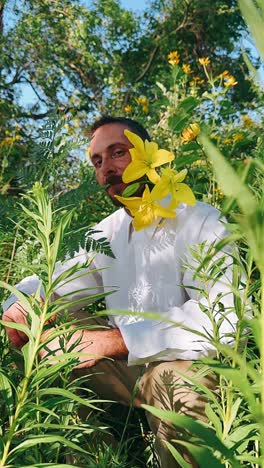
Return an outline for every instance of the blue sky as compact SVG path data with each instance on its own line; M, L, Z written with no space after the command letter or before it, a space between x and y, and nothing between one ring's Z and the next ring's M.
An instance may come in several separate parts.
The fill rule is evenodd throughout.
M145 6L147 6L149 2L148 1L136 0L121 0L120 3L122 7L133 10L141 10L145 8Z

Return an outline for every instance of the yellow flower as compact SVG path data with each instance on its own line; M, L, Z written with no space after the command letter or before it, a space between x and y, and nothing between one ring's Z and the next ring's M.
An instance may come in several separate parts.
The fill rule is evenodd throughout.
M138 98L137 101L139 104L143 105L147 105L148 103L148 99L146 97L142 96Z
M190 124L189 127L185 128L182 132L181 136L180 137L183 143L187 143L191 141L196 139L197 136L200 132L200 127L198 124L194 123L192 124Z
M222 78L226 78L230 76L230 74L228 70L224 70L223 72L218 75L218 77L224 79Z
M204 163L204 161L202 160L197 160L193 162L191 166L193 167L197 167L203 165Z
M205 58L199 58L198 60L200 64L204 66L208 66L210 63L210 59L207 57L203 57Z
M16 135L14 136L9 136L3 139L1 143L0 142L0 146L6 146L11 145L16 141L20 140L21 138L21 136L20 135Z
M149 112L149 107L146 105L145 104L142 108L143 113L148 114Z
M204 83L204 79L202 79L198 76L194 76L192 81L190 82L190 86L194 86L198 84L202 84Z
M238 133L233 136L233 140L234 142L241 141L244 137L245 136L241 133Z
M180 201L189 205L195 205L196 201L194 195L192 191L187 184L182 183L186 176L187 170L185 169L179 172L170 168L162 168L161 171L162 175L160 179L154 187L151 193L154 199L161 199L165 197L170 193L171 195L171 200L166 209L174 209L179 205Z
M160 166L173 160L175 156L170 152L162 149L158 149L158 145L154 142L144 141L139 136L126 129L124 133L128 140L133 144L134 148L129 149L131 155L132 161L126 168L122 175L123 182L128 183L139 179L145 175L148 177L151 182L155 184L160 178L155 169Z
M235 86L238 82L236 80L234 76L230 75L226 76L225 79L224 86L227 87L231 87Z
M212 134L211 133L210 138L217 141L219 140L219 136L217 135Z
M150 192L149 188L146 184L144 192L142 197L131 197L127 198L114 195L131 213L134 218L133 225L136 231L143 229L151 225L155 221L159 221L160 218L176 218L176 213L168 208L164 208L156 202L158 200L153 196L153 192L154 191Z
M127 113L131 113L132 109L132 106L130 105L126 105L124 109L125 112Z
M189 64L183 64L182 67L183 72L186 74L191 74L192 72L191 68Z
M216 194L218 197L219 198L223 198L224 196L224 194L220 188L216 188L215 190Z
M251 126L255 123L254 122L249 116L244 115L243 114L241 118L244 126Z
M178 52L177 51L173 51L168 54L168 63L172 65L178 65L180 61L180 56Z
M225 138L223 141L224 144L229 144L233 141L229 138Z

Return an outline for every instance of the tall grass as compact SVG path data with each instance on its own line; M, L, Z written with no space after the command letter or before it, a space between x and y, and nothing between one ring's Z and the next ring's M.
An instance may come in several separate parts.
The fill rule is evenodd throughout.
M41 184L35 183L31 195L26 196L25 203L20 206L29 220L30 237L35 240L40 252L40 264L28 266L40 279L39 286L34 296L28 296L6 283L0 281L0 286L17 295L21 308L27 310L27 325L0 321L1 325L16 329L27 336L28 341L19 354L20 360L17 368L10 371L10 361L5 352L2 358L2 367L0 371L1 415L0 466L61 466L61 460L65 460L65 456L73 451L89 454L85 448L85 439L94 431L100 431L92 423L79 420L78 407L82 405L96 411L98 402L88 390L82 390L83 396L79 396L78 391L83 381L73 381L70 376L73 366L79 361L73 348L67 349L67 343L71 335L71 327L74 321L67 318L65 302L68 310L80 301L69 301L63 296L51 302L51 297L58 283L67 281L75 273L82 274L83 265L75 264L54 280L53 273L66 230L69 226L74 211L65 210L53 211L51 202ZM51 360L52 356L39 360L39 353L46 345L51 336L43 341L43 333L49 326L51 320L54 331L52 337L59 336L62 349L64 353L57 357L55 362ZM101 299L105 294L101 293L90 297L91 301Z

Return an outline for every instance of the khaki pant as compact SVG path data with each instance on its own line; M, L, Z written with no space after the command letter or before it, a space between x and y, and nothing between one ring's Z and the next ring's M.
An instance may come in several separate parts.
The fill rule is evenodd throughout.
M187 378L194 375L194 371L190 369L193 361L184 361L180 360L168 362L156 362L141 366L127 366L127 362L119 360L115 361L103 359L96 366L86 369L78 369L73 372L76 378L87 374L87 386L103 399L116 401L125 405L131 405L138 407L143 403L159 408L174 411L201 420L206 420L204 412L206 400L194 390L194 386ZM170 424L160 420L147 412L147 419L150 427L156 437L155 449L161 468L173 468L179 466L164 442L179 438L177 434L177 429ZM190 455L182 446L178 444L177 448L186 461L193 467L197 466ZM198 380L209 388L215 388L215 379L208 376Z

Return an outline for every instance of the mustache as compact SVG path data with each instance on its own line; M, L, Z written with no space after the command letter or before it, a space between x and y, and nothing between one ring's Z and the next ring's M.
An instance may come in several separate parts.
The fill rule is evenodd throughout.
M106 180L106 185L112 185L119 184L123 183L122 176L114 175L109 176Z

